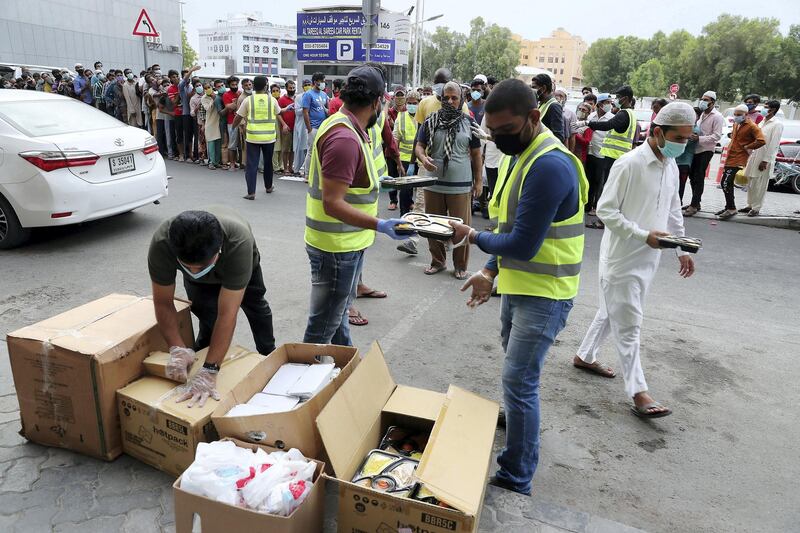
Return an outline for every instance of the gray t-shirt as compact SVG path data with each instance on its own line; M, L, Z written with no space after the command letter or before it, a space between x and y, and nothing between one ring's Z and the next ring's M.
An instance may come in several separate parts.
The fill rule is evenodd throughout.
M472 188L473 179L470 154L470 150L481 146L480 139L471 132L471 123L477 125L471 117L466 117L459 124L452 148L448 166L445 172L441 174L441 169L435 174L439 177L437 185L424 188L429 191L445 194L458 194L469 193ZM445 141L447 132L443 130L436 130L431 144L430 134L427 130L427 122L419 129L417 141L430 146L430 156L438 167L442 165L445 153ZM421 170L422 175L430 174Z

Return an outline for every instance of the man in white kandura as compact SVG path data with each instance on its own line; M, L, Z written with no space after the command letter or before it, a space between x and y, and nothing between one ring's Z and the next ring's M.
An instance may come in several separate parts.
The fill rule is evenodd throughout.
M669 415L671 411L653 399L649 394L640 360L640 334L645 296L656 272L661 254L658 237L669 235L684 236L683 219L678 195L679 177L675 160L684 150L697 117L691 105L675 102L663 107L654 119L654 130L645 143L617 159L613 166L597 207L597 215L606 226L601 245L599 273L600 279L600 307L573 361L575 367L606 377L615 377L614 371L597 360L597 353L604 339L611 333L620 359L627 397L633 398L633 413L644 418L656 418ZM692 257L678 249L679 274L687 279L695 272Z

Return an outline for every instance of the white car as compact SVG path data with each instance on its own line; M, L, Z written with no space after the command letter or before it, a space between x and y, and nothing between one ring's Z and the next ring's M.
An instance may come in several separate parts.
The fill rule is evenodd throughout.
M165 197L168 192L166 168L155 139L145 130L126 125L105 113L77 100L59 95L27 90L0 90L0 250L23 244L29 236L32 228L73 224L103 218L130 211Z

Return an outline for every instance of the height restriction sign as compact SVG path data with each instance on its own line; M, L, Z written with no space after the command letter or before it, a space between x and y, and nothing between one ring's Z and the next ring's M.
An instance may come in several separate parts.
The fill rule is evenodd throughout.
M157 31L145 9L142 9L133 30L132 34L137 36L150 37L158 37L159 35Z

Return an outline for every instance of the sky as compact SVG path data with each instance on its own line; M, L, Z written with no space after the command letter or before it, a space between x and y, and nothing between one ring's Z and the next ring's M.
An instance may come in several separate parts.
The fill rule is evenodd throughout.
M603 9L598 9L598 2L593 0L574 0L565 3L524 0L427 0L424 11L425 17L443 14L442 18L425 25L425 30L433 30L438 24L457 31L468 33L470 20L481 15L489 23L497 23L528 39L536 39L549 35L552 30L561 27L590 43L600 38L627 35L647 37L660 30L666 33L679 29L685 29L697 36L704 25L716 19L721 12L750 17L773 17L781 20L781 32L787 34L790 24L800 24L800 0L713 0L702 2L695 0L629 0L624 3L608 2ZM248 0L184 0L183 12L190 41L196 49L199 42L197 29L213 26L216 19L226 19L228 14L261 11L267 21L279 24L296 25L296 11L305 7L319 7L327 5L360 5L359 1L293 0L283 2ZM407 11L416 0L382 0L382 7L394 11Z

